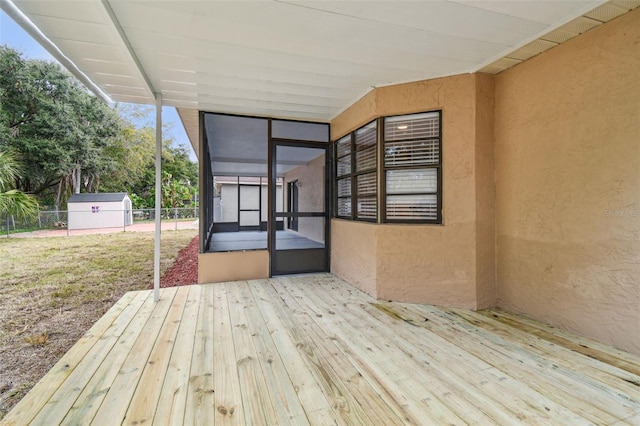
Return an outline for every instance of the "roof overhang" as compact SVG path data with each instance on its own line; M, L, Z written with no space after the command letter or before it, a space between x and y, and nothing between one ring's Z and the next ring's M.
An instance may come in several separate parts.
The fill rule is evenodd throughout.
M14 17L17 9L24 17L23 26L33 25L54 50L90 82L93 90L102 92L114 101L153 104L155 93L161 93L163 105L177 107L191 141L197 151L199 110L328 122L374 87L472 72L499 72L640 5L640 0L621 0L493 1L467 0L398 2L394 1L230 1L12 0L0 0L1 7Z

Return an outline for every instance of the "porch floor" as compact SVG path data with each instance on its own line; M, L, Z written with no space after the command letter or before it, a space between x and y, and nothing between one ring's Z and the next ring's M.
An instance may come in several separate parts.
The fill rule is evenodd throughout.
M1 424L207 424L291 425L314 424L397 425L404 424L640 424L640 358L497 309L478 312L378 301L329 274L324 274L162 289L160 302L155 305L151 291L129 292L101 318L7 416Z
M209 250L211 252L219 252L267 249L267 241L268 233L265 231L241 231L239 232L232 232L216 233L212 234ZM276 232L276 249L281 250L303 249L324 248L324 244L307 238L296 232L288 230L280 230Z

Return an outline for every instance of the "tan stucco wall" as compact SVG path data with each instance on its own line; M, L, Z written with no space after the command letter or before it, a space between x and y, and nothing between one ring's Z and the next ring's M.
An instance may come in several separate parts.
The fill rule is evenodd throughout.
M256 250L255 251L237 252L205 253L198 254L198 283L210 283L252 279L261 279L269 277L269 255L267 250Z
M377 109L377 90L374 89L352 105L339 115L332 120L330 124L331 140L334 141L351 131L355 130L378 116Z
M362 288L375 288L374 295L378 298L421 303L430 303L476 309L478 305L477 281L479 273L483 282L481 294L483 306L495 303L490 290L494 288L493 274L494 266L492 237L485 236L493 222L493 188L485 189L483 185L491 182L492 152L491 127L487 123L492 114L484 111L478 120L475 113L478 107L492 109L492 77L468 74L376 89L348 109L331 123L334 140L377 117L442 109L443 117L443 225L368 225L375 228L375 282L356 284ZM332 232L332 271L349 281L361 267L355 261L337 260L336 246L350 245L352 252L361 251L370 252L370 237L363 238L348 229L362 226L355 223L341 222L342 233ZM478 147L489 150L482 159L475 158ZM482 220L482 240L477 239L478 218ZM479 166L481 170L481 183L477 182L476 170ZM344 242L350 235L356 238L352 241ZM477 257L480 243L484 251ZM488 198L479 201L478 196ZM482 133L479 141L478 130Z
M322 212L325 208L325 190L324 186L325 178L325 156L322 155L310 161L307 165L297 167L291 170L284 175L284 186L288 188L287 183L298 180L300 184L298 191L298 206L299 212ZM302 217L298 219L298 233L312 240L320 242L324 242L324 222L323 218L306 218Z
M378 225L362 222L356 222L334 219L331 223L331 263L330 268L332 273L371 295L377 295L376 280L376 263L377 259L376 248L376 232Z
M494 77L483 74L476 74L476 95L475 114L476 124L475 166L476 216L475 220L476 232L476 304L478 309L493 307L497 302L496 261L495 206L495 175L494 152Z
M498 276L500 306L577 332L640 355L640 15L638 9L498 75L495 81L495 127Z

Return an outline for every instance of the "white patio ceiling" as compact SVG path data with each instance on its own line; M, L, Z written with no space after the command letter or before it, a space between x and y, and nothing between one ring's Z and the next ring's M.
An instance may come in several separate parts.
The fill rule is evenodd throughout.
M163 94L163 104L184 109L328 121L372 88L396 83L478 71L496 72L505 67L499 63L506 56L540 37L601 5L603 0L537 1L482 1L478 0L424 1L140 1L106 0L62 1L13 0L14 4L91 80L114 101L153 104L153 92ZM623 13L632 8L638 0L615 0L609 3ZM506 65L520 61L516 54Z

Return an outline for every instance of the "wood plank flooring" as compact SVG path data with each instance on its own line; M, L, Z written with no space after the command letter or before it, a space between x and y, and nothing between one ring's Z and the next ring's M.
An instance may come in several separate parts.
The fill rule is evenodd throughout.
M126 293L0 423L4 425L97 424L253 425L409 425L473 424L640 425L640 358L498 309L478 312L378 301L331 275L323 274L162 289L160 302L154 304L151 291Z

